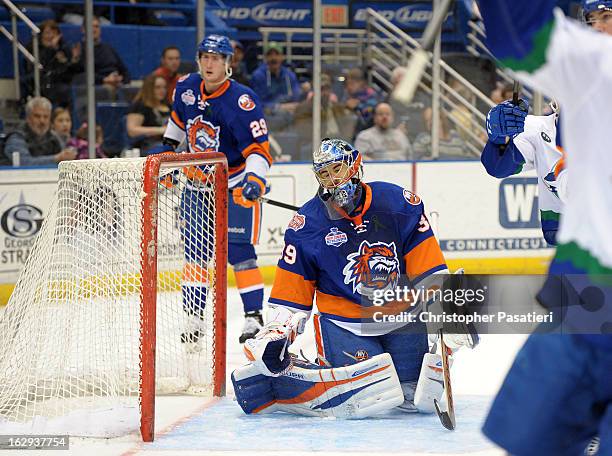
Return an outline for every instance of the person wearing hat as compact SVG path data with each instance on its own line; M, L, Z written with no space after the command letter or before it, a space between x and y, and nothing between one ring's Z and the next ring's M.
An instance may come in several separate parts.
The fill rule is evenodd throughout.
M277 42L269 42L264 49L264 62L257 68L251 77L251 86L263 103L266 117L272 128L284 128L291 122L292 114L300 97L301 92L299 82L294 72L283 64L284 60L283 48Z
M233 48L234 52L232 59L230 64L232 69L232 79L241 84L248 86L250 86L249 78L244 57L245 53L243 44L239 41L235 40L231 40L231 44Z

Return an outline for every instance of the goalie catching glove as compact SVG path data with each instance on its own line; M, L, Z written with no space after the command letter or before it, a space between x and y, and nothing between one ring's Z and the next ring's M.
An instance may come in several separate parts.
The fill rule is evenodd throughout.
M308 316L302 312L294 313L282 307L271 308L274 314L270 322L265 325L254 338L246 341L243 347L244 352L247 358L261 374L268 376L279 376L291 368L291 357L288 352L288 348L298 335L302 333Z

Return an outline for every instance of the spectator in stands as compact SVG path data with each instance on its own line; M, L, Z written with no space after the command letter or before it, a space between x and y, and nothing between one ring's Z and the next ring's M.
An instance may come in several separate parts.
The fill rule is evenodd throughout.
M232 58L231 64L232 72L232 78L241 84L245 85L250 86L250 82L246 65L246 63L244 60L244 48L241 42L236 40L232 40L231 43L234 50L234 54Z
M94 45L95 81L95 85L103 85L109 88L113 94L122 85L130 82L130 77L126 67L119 55L109 44L102 42L100 21L98 17L94 17L92 22ZM80 70L85 72L85 62L82 54L80 62ZM84 42L81 49L85 49ZM82 30L85 33L84 27Z
M72 126L72 121L70 111L62 107L58 107L53 110L51 118L51 124L52 132L59 138L62 149L65 148L68 142L71 138Z
M393 110L389 104L384 102L379 104L375 107L374 114L374 126L359 132L355 141L355 148L361 152L364 160L383 160L387 161L400 160L405 160L413 158L413 152L411 144L405 134L398 128L393 128L394 117Z
M466 157L467 153L464 141L459 134L455 130L450 128L449 122L446 116L440 111L439 146L439 152L440 156L453 157ZM423 114L428 131L420 133L414 141L413 146L416 158L426 158L432 156L432 141L431 132L433 113L432 108L426 108Z
M165 79L161 76L149 75L143 82L142 88L136 96L127 116L127 132L132 141L132 146L139 149L143 152L152 147L161 143L162 138L166 128L166 124L171 112L166 99L167 88Z
M163 77L165 79L167 87L167 95L166 100L171 105L174 99L172 99L176 86L177 82L181 75L177 72L181 63L181 57L180 50L175 46L167 46L162 52L160 66L152 74Z
M394 99L392 96L393 91L405 76L406 70L404 66L398 66L392 70L391 81L392 87L386 101L391 107L394 113L394 126L400 128L410 140L414 140L418 134L427 131L423 116L423 112L426 108L431 106L431 95L419 87L416 91L412 101L407 105Z
M79 70L79 63L81 51L80 43L70 48L64 41L59 26L55 20L46 20L40 24L40 38L39 57L42 68L40 72L40 83L41 95L47 98L56 106L69 107L71 103L71 84L73 77ZM27 94L34 95L34 66L27 60L24 81ZM32 52L32 42L28 46L28 50Z
M357 117L357 121L353 135L353 139L361 131L372 126L373 122L374 107L379 103L379 97L375 90L367 85L367 83L364 72L358 68L353 68L348 71L345 81L345 94L343 102L347 110L355 113Z
M73 160L76 156L76 152L71 148L62 148L59 138L51 130L51 114L52 106L50 101L43 97L33 97L26 105L26 117L25 124L7 138L4 149L5 156L11 161L14 151L19 153L21 166L36 166L56 164L64 160Z
M75 137L70 139L67 145L75 150L77 154L76 159L89 159L88 131L88 127L87 123L83 123L77 132ZM102 151L102 144L104 141L103 129L98 124L95 131L96 137L95 158L107 158L106 154Z
M115 22L118 24L129 24L140 25L161 26L166 25L155 16L154 10L155 9L135 6L139 4L155 3L155 0L116 0L114 1L129 3L131 6L123 7L116 7L115 12Z
M491 91L490 96L491 99L495 104L499 104L506 100L512 99L513 92L513 88L512 84L504 83L498 81L495 88Z
M251 76L251 86L262 102L267 121L271 130L279 130L289 125L292 121L292 117L301 93L300 85L294 72L283 64L284 56L282 47L277 42L271 42L265 47L264 54L265 62L260 65Z
M321 73L321 137L346 137L351 135L354 128L354 122L352 117L348 118L345 114L345 108L339 103L338 98L332 90L332 82L331 77L327 74ZM304 101L300 102L297 107L295 113L295 129L299 136L299 141L301 145L301 153L302 157L291 157L295 159L300 158L306 158L312 154L312 124L314 91L310 88Z

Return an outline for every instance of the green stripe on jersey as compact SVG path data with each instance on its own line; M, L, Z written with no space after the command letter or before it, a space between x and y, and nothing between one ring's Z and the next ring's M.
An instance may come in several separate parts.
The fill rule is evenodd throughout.
M540 210L540 216L542 221L559 221L560 217L560 214L555 212L551 210Z
M581 248L575 242L571 242L566 244L560 244L557 248L555 261L569 261L576 267L585 271L591 281L595 284L612 286L612 269L601 264L599 260L587 251Z
M553 18L548 22L534 35L533 48L524 58L520 59L511 58L501 59L502 64L516 71L524 71L532 73L541 67L545 63L547 50L554 23Z

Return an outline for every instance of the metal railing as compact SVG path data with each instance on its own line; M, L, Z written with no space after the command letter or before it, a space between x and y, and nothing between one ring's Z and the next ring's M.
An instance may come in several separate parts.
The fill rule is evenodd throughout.
M19 52L34 66L34 92L35 96L40 96L40 71L42 67L39 60L39 39L40 29L15 5L9 0L1 0L9 11L11 16L11 33L4 26L0 25L0 31L6 38L12 42L16 98L21 99L20 77L19 64ZM17 30L17 19L21 19L31 31L32 37L32 47L33 53L31 53L19 42Z
M440 58L439 63L440 73L439 84L434 84L433 71L433 62L430 61L423 78L419 84L419 88L432 97L439 97L441 110L463 138L469 155L479 156L486 139L485 114L478 106L482 106L486 110L495 105L491 99ZM412 54L419 45L417 41L374 10L367 8L367 38L366 63L369 69L370 82L384 92L392 91L390 79L393 69L398 66L405 66ZM449 76L453 79L453 86L446 82ZM432 158L437 158L435 151Z
M321 62L329 64L351 63L362 66L365 61L364 51L366 40L366 31L362 29L346 29L324 28L321 31ZM262 35L262 40L258 43L264 50L271 40L271 35L282 35L284 38L275 41L282 45L285 51L285 59L288 63L307 62L312 62L312 53L313 43L312 39L300 40L294 40L295 35L306 35L312 38L313 28L266 27L261 27L258 29ZM295 53L298 48L303 53Z

